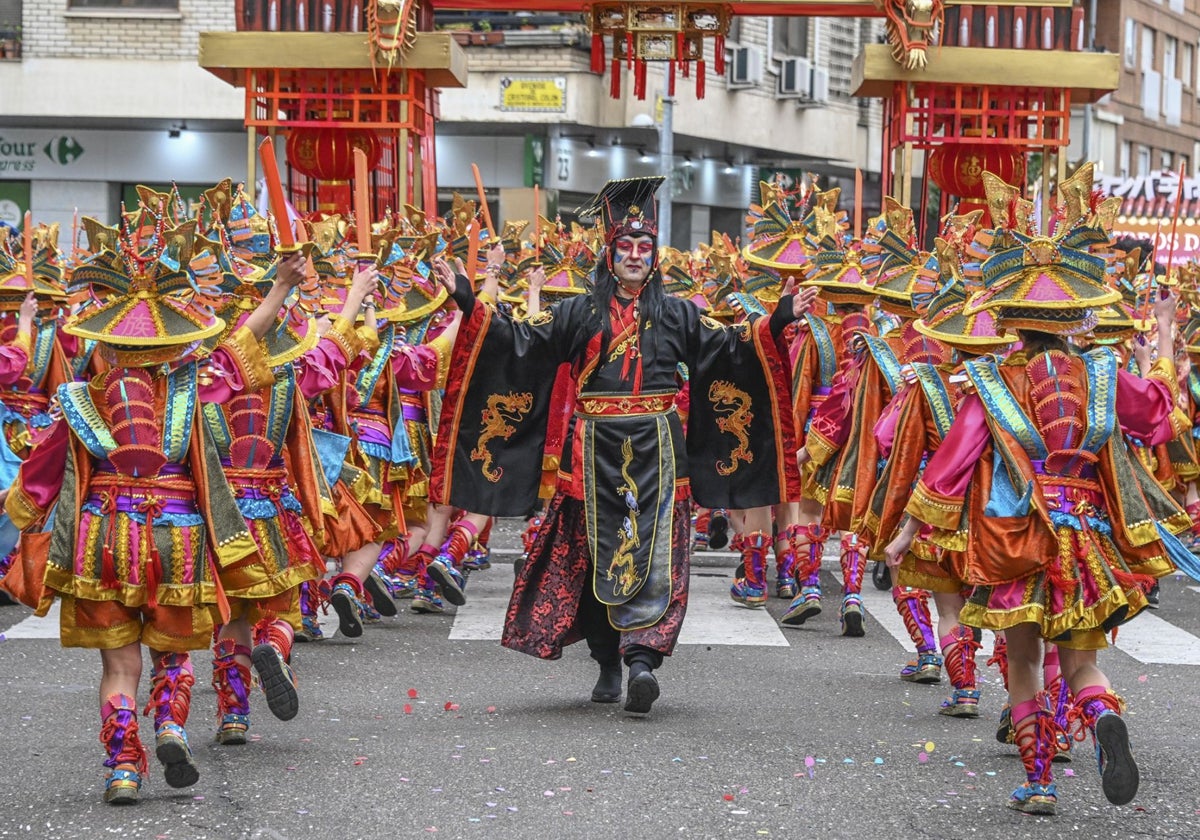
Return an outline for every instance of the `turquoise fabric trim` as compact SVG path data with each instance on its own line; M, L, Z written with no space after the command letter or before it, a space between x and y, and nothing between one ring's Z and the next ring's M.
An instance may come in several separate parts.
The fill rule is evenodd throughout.
M244 518L255 520L266 520L276 518L280 513L273 500L236 497L236 503ZM298 514L302 514L303 510L299 502L289 490L280 497L280 506L284 510Z
M155 527L161 526L184 527L199 527L204 525L204 518L199 514L182 514L162 513L154 517ZM134 511L124 514L134 522L144 526L146 522L145 514ZM86 502L82 506L83 511L96 516L103 516L99 506Z
M872 356L879 367L892 394L896 393L901 380L900 364L891 347L886 341L876 336L864 335L863 337Z

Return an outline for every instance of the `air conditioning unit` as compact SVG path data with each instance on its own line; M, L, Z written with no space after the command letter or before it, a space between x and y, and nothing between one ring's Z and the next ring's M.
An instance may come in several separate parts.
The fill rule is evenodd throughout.
M762 81L763 71L763 62L762 55L756 48L739 46L730 50L730 56L727 62L727 88L732 89L742 89L755 87Z
M813 70L811 89L811 101L817 104L826 104L830 101L829 84L829 73L827 69L816 67Z
M782 58L777 83L776 97L781 99L796 98L811 98L812 72L811 62L807 58L797 57Z

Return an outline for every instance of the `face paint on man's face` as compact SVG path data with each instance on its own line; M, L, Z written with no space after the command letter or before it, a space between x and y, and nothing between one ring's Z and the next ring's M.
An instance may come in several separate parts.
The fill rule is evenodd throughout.
M654 240L648 237L641 237L621 236L614 241L614 263L635 262L639 261L649 263L654 255Z

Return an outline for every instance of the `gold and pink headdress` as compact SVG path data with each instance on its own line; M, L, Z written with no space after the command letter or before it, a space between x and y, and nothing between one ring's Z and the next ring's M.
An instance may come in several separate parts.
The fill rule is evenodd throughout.
M67 320L63 328L68 334L100 342L102 354L112 363L124 367L154 366L179 360L193 353L204 339L220 333L225 324L207 303L208 297L198 292L188 268L196 246L195 220L168 229L161 219L150 236L133 235L127 228L108 227L91 218L82 219L92 255L74 270L69 291L81 308Z

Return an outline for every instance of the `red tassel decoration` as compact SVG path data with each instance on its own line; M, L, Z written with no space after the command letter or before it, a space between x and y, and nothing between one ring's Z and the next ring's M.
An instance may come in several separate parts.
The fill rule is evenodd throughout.
M591 72L598 74L602 74L604 70L605 58L605 54L603 37L597 33L592 34L591 57Z
M705 95L706 68L704 60L699 60L697 63L696 86L696 95L697 99L702 99Z
M610 96L615 99L620 98L621 94L621 74L623 71L620 59L615 54L611 63L612 76L610 83Z
M682 61L685 57L685 49L686 45L684 33L680 32L676 36L675 58Z
M725 71L725 40L723 35L716 35L714 43L714 72L719 75L724 75Z
M646 96L647 82L647 62L639 59L635 64L634 70L635 78L634 84L636 97L640 100L644 100Z
M683 61L681 68L681 74L684 79L690 78L691 70L691 61Z
M669 64L667 83L667 95L670 97L675 97L676 71L677 64L672 59Z
M634 39L632 33L626 32L626 58L628 68L632 69L634 62Z

